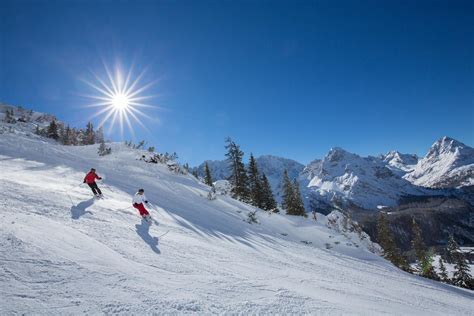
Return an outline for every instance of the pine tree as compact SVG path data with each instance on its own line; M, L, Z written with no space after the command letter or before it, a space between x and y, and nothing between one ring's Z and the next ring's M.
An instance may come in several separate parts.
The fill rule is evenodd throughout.
M262 186L260 177L257 164L255 158L251 153L248 168L248 174L249 190L250 200L253 205L260 208L263 208L263 199Z
M422 272L421 276L431 279L435 280L440 281L440 278L435 269L433 265L433 257L432 253L428 252L427 252L424 260L422 263Z
M205 164L205 175L204 180L205 184L206 184L212 187L213 186L213 182L209 166L207 161Z
M300 192L299 185L296 179L294 179L293 184L293 193L294 195L292 201L293 199L292 214L290 215L307 216L306 213L304 206L304 205Z
M58 128L57 124L55 120L52 120L49 126L48 126L46 135L49 139L50 138L57 140L59 139Z
M76 146L80 144L80 133L74 128L72 128L70 132L70 144Z
M269 211L275 211L277 208L276 202L273 195L272 191L271 186L265 174L263 173L262 172L261 181L262 187L262 191L263 209Z
M143 147L144 147L146 143L145 140L141 140L136 146L135 149L143 149Z
M283 176L282 183L282 208L286 210L288 215L288 213L290 208L293 204L293 198L295 194L294 193L293 186L289 178L287 169L286 171L285 169Z
M5 113L5 115L3 121L7 123L13 124L17 122L16 121L14 117L14 113L12 109L7 109Z
M104 127L100 126L95 133L95 143L99 143L99 144L105 141L104 136L103 128Z
M91 145L95 143L95 134L92 122L88 122L86 126L86 130L83 132L82 143L84 145Z
M412 220L412 234L413 232L412 246L415 252L416 257L418 261L418 268L421 273L422 270L422 266L424 262L426 259L426 247L423 240L421 230L413 217Z
M198 173L196 169L193 169L191 173L196 179L199 179L199 177Z
M452 264L456 262L456 257L459 250L459 247L454 238L453 234L450 234L447 245L446 252L446 258L447 262Z
M103 156L107 155L111 153L111 147L107 148L105 144L105 140L104 142L103 138L98 149L98 152L99 156Z
M70 125L67 125L63 132L61 136L61 143L64 145L70 145L72 144L71 135L71 130L69 126Z
M422 232L420 228L416 222L414 218L412 220L412 231L414 236L412 241L412 245L415 251L416 256L417 260L417 267L420 275L427 278L438 280L439 278L432 264L433 261L432 256L427 250L422 236Z
M228 151L226 155L231 174L228 179L232 186L231 194L234 198L238 198L244 201L249 201L248 186L248 180L244 165L242 161L244 153L240 150L240 146L238 145L229 138L227 138L225 147Z
M441 257L440 255L439 260L439 269L440 271L439 275L442 282L446 283L450 283L450 280L448 275L447 270Z
M401 252L401 251L396 245L393 235L391 231L387 220L384 213L380 212L377 221L377 240L383 249L383 255L386 259L390 261L396 266L404 271L411 272L411 269L405 256Z
M455 270L453 276L451 280L452 284L458 286L470 289L473 289L473 282L469 266L464 255L461 251L458 245L452 236L451 236L448 244L448 248L454 261L455 265Z
M155 147L154 146L150 146L148 149L148 152L152 153L155 152Z

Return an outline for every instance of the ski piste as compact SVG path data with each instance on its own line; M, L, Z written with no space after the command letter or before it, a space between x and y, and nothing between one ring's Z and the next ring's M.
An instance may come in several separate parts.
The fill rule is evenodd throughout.
M172 172L165 165L144 163L138 160L142 153L120 144L110 144L112 155L98 158L96 146L62 146L22 133L0 134L0 289L0 314L163 314L312 314L471 315L473 294L469 291L442 284L403 272L370 250L373 245L353 231L345 231L341 216L333 228L328 218L340 216L336 211L315 220L257 211L258 224L249 224L245 220L255 208L223 194L211 201L206 198L209 188L192 177ZM103 190L107 200L95 200L86 186L79 190L77 182L91 166L96 167L113 191ZM132 196L140 186L144 188L153 204L149 211L159 222L159 226L145 224L131 204Z

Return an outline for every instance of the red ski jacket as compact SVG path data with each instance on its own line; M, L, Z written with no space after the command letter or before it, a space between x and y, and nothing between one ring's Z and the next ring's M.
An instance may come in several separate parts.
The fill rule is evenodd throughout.
M85 183L90 184L94 183L96 179L97 179L101 180L100 179L102 178L97 175L97 174L93 172L90 172L85 176L84 181Z

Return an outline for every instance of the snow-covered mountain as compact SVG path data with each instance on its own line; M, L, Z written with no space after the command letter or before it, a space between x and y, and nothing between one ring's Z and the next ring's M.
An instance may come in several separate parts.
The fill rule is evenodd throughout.
M403 177L416 185L433 188L449 188L474 185L474 149L458 141L448 137L443 137L434 143L425 157L418 162L413 171Z
M402 196L409 195L421 195L425 192L420 188L418 188L392 171L384 160L376 157L362 157L339 148L333 148L329 152L323 159L314 161L306 167L300 179L303 184L307 183L307 187L311 193L311 198L325 202L329 204L350 202L364 209L376 209L381 206L391 206L396 205L398 201Z
M209 188L191 176L171 172L166 165L146 163L140 159L143 153L118 143L111 144L112 154L98 157L97 146L64 146L32 134L29 125L0 123L0 188L0 315L25 314L229 314L411 314L422 315L445 314L467 315L472 312L472 292L418 277L401 271L371 251L377 250L366 235L353 229L346 229L347 222L338 212L319 217L318 222L308 218L256 212L258 224L248 224L247 217L255 208L224 195L212 201L206 198ZM157 223L148 226L131 206L132 195L141 186L151 203L148 207ZM99 185L104 191L105 199L95 200L88 188L81 185L84 173L93 166L104 179Z
M297 178L300 184L300 189L305 199L305 204L309 209L311 204L331 206L348 204L365 209L375 209L386 206L395 206L402 197L413 195L451 194L452 192L428 190L424 187L432 189L451 188L474 185L474 150L470 147L448 137L444 137L433 145L428 154L422 160L413 154L403 154L397 151L392 151L378 157L362 157L339 148L332 149L322 160L317 159L305 166L293 160L268 155L257 158L258 167L268 176L277 201L281 203L281 180L284 170L287 169L291 178ZM226 161L208 161L214 179L226 179L229 175L229 171ZM201 176L204 172L204 163L196 169Z
M419 160L417 155L413 154L403 154L397 151L391 151L386 154L381 156L381 159L386 163L388 168L397 173L403 175L414 170L415 167Z
M211 172L211 177L212 175L213 180L223 180L227 179L230 175L229 165L228 164L226 160L207 160L194 169L200 177L204 177L205 173L205 163L207 163Z

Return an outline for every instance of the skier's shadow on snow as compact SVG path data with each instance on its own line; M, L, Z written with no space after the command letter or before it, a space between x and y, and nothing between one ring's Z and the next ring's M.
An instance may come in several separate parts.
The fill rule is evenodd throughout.
M158 244L159 240L158 237L154 237L150 235L149 230L150 224L145 221L147 220L143 219L142 218L141 224L139 224L135 225L137 234L146 242L155 253L160 254L161 254L161 252L158 248Z
M95 198L91 198L91 199L78 203L78 204L71 207L71 218L76 220L80 218L82 216L88 213L90 214L94 214L91 212L86 210L86 209L94 204Z

